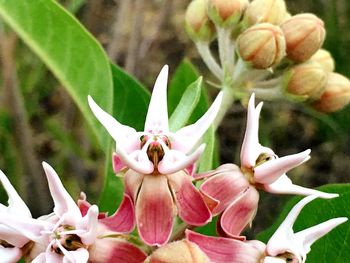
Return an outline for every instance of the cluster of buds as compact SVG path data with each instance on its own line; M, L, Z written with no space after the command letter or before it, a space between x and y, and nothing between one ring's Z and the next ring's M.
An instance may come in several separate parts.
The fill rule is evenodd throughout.
M191 38L195 43L200 54L206 64L213 74L218 78L223 89L230 89L234 99L241 99L254 92L258 98L269 100L284 99L292 101L303 101L319 111L327 113L338 111L350 103L350 82L346 77L334 72L334 60L329 52L321 48L325 39L326 32L323 21L315 15L310 13L303 13L292 16L288 11L284 0L254 0L250 2L246 0L193 0L188 7L186 15L186 28ZM218 43L219 62L211 52L210 43L216 39Z

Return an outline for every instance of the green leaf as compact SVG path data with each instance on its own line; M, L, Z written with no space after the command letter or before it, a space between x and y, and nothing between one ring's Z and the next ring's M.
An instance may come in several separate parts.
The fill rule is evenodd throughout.
M104 129L95 118L88 107L87 100L87 95L90 94L101 107L110 112L113 101L113 83L108 59L104 51L100 45L73 16L63 9L56 1L50 0L38 0L16 1L0 0L0 15L4 20L41 59L50 69L67 90L70 94L94 131L103 149L107 148L107 137Z
M172 114L169 121L170 125L170 130L174 132L183 127L188 121L190 117L198 103L201 95L202 77L201 77L196 80L196 81L189 85L183 94L181 99Z
M111 65L114 87L114 93L113 116L121 123L132 127L139 131L143 130L149 102L150 98L150 94L148 90L143 87L140 83L117 66ZM104 188L101 194L100 202L99 204L101 211L115 211L122 198L124 192L122 179L114 174L112 167L111 157L114 147L114 142L111 142L109 149L107 152L106 165L105 172L106 170L105 183Z
M217 150L215 144L215 131L213 126L211 125L205 134L203 138L203 141L206 145L205 151L202 154L198 163L198 172L204 172L213 169L214 165L214 159L215 151Z
M325 221L332 218L341 217L346 217L350 218L350 184L337 184L333 185L327 185L317 188L320 190L333 193L339 193L340 197L328 200L322 199L316 199L306 206L303 209L296 221L293 228L295 232L297 232ZM346 262L350 257L350 223L346 222L333 230L325 236L317 241L311 248L311 252L307 255L307 263L315 263L324 262L341 263ZM258 239L266 243L284 219L291 209L302 197L295 197L288 202L279 216L274 225L257 236Z

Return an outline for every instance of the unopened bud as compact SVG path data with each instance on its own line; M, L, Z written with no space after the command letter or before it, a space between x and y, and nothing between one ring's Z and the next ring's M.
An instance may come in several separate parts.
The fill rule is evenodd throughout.
M304 95L312 99L318 99L324 89L327 82L327 74L324 70L318 63L314 62L305 62L307 63L300 64L291 68L289 72L287 73L289 78L290 78L287 85L287 89L291 94L303 96Z
M251 63L254 68L261 69L265 69L278 64L285 55L285 51L286 47L284 38L283 33L279 27L268 23L261 23L263 24L258 24L249 28L240 35L237 41L238 51L240 55L243 60Z
M184 263L182 262L191 263L209 263L210 261L208 257L204 253L197 245L187 240L179 240L181 241L176 241L168 244L154 251L150 257L145 262L154 263Z
M321 96L319 100L312 105L316 110L327 113L334 112L339 110L346 106L350 101L350 80L344 76L340 74L332 72L328 74L328 80L324 91Z
M193 0L187 8L185 18L185 27L188 34L193 41L211 41L215 34L215 29L207 14L207 0Z
M306 14L300 14L293 16L282 24L281 23L281 27L285 36L287 48L287 57L294 61L299 62L303 62L307 60L319 50L323 43L325 38L325 30L323 21L313 14Z
M248 6L244 15L244 22L246 26L250 26L259 23L269 23L277 25L281 24L288 16L286 5L284 0L253 0Z
M248 4L248 0L208 0L208 14L212 21L216 24L223 27L227 26L231 26L237 23Z
M321 49L320 48L310 59L311 61L319 63L322 68L327 72L333 72L335 68L335 63L333 58L331 54L327 50Z

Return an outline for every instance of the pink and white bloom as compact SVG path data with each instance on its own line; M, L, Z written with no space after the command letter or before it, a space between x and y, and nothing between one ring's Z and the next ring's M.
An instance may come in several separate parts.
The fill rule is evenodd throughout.
M328 233L339 225L347 221L349 219L345 217L334 218L319 224L296 233L293 230L293 226L299 214L304 206L316 198L318 196L308 196L297 203L290 212L286 218L267 243L266 250L266 257L263 263L284 262L304 263L313 243Z
M182 128L175 132L169 131L167 104L167 83L168 67L164 66L157 79L154 87L145 122L144 131L138 133L132 128L121 124L115 119L104 111L89 96L89 104L94 114L114 139L116 143L116 153L113 157L114 169L116 173L123 169L128 168L124 176L125 184L125 193L132 198L135 205L136 222L140 236L146 244L154 246L161 246L167 243L170 237L176 213L186 223L197 226L205 224L211 220L211 213L199 192L192 183L192 178L188 172L203 152L205 145L201 145L191 153L193 149L197 144L214 119L219 110L222 98L222 93L219 94L210 108L196 123Z
M270 193L281 194L316 195L322 198L333 198L339 195L326 193L293 184L285 173L310 159L310 149L303 152L279 158L271 149L260 144L258 136L260 112L263 104L261 101L255 108L255 97L253 93L249 101L246 131L241 151L241 167L231 164L225 164L212 171L203 174L195 175L196 179L201 179L209 177L202 185L200 189L203 195L213 202L219 203L212 211L215 215L223 212L220 221L221 230L229 236L238 236L243 229L252 222L258 206L259 196L256 189L261 189ZM237 224L237 212L242 217L246 218L246 222L240 221L242 224Z
M0 224L0 259L6 259L7 263L17 262L22 256L22 248L31 241L29 239L23 236L20 232L5 225ZM0 180L8 196L8 207L0 203L0 214L7 213L15 216L27 218L32 218L30 211L26 205L8 179L0 169Z
M130 232L134 226L133 221L134 215L130 198L125 198L117 212L110 217L106 217L99 220L99 213L97 205L90 206L87 211L82 213L78 206L70 196L63 186L58 176L51 166L44 162L43 164L50 190L54 203L54 213L37 219L15 215L10 213L0 213L0 223L18 232L20 237L26 238L34 243L31 253L26 257L34 262L40 262L61 263L59 262L84 263L93 260L96 262L107 262L98 260L102 256L107 260L114 260L123 257L135 259L129 262L142 262L146 257L145 253L136 247L122 239L114 238L109 238L110 235L117 235L123 232Z

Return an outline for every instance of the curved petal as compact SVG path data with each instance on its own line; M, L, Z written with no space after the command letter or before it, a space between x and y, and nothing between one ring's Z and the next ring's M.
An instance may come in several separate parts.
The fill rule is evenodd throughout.
M118 209L113 215L100 220L98 221L106 226L111 230L120 233L128 233L132 231L135 225L135 219L134 206L132 200L130 196L126 194L125 193L122 201Z
M205 148L205 144L201 144L191 155L188 156L178 151L172 150L167 151L163 158L161 162L159 162L158 169L158 171L162 174L170 174L175 173L186 168L197 161L200 157Z
M89 94L88 98L88 102L91 109L94 114L101 124L105 127L108 132L116 142L132 134L132 133L136 133L135 129L132 128L128 126L120 124L119 122L110 115L100 108L95 102Z
M203 135L207 130L214 120L219 111L221 105L223 94L224 93L220 92L211 106L205 114L198 120L193 124L182 128L173 134L172 148L176 150L180 151L184 153L188 153L198 142Z
M115 152L114 154L113 152L112 159L113 170L115 174L118 174L119 172L127 167Z
M19 215L26 217L32 217L30 211L15 189L10 182L4 173L0 170L0 180L8 196L8 206L6 210L9 213Z
M11 247L7 248L3 247L0 245L0 262L3 263L14 263L18 262L21 258L22 257L22 253L20 249L16 247L10 248Z
M82 216L84 217L87 213L91 205L86 199L86 194L83 192L81 192L78 200L77 203L78 206ZM98 218L98 219L102 219L105 218L107 213L103 212L105 213L99 213Z
M245 190L249 187L249 183L244 176L240 170L236 165L231 164L227 164L219 167L213 172L213 176L208 179L201 185L200 190L206 195L219 201L219 205L212 211L215 216L220 213L224 210Z
M334 198L339 196L338 194L328 193L323 192L316 190L296 185L294 185L290 179L285 174L281 176L281 177L271 184L267 184L263 185L263 189L267 192L277 194L289 194L304 195L306 196L311 195L315 195L321 198L328 199Z
M42 163L46 175L51 195L55 205L54 210L55 214L61 217L64 213L67 223L74 224L77 220L81 219L81 214L79 208L75 202L69 194L64 187L57 174L51 166L45 162Z
M174 212L174 206L172 196L168 186L167 177L162 175L145 175L143 181L137 200L135 209L137 226L140 236L145 243L152 246L162 246L169 240L173 226Z
M211 213L210 211L196 187L191 183L191 177L186 173L180 170L180 172L173 174L167 176L169 181L170 187L174 193L178 210L178 214L181 219L187 223L191 225L200 226L205 224L212 220Z
M134 203L135 204L136 204L137 196L139 192L144 176L144 175L129 169L125 174L124 176L125 192L127 195L131 197Z
M46 261L46 253L40 253L39 255L34 258L31 262L32 263L42 263Z
M286 263L286 260L282 258L272 257L267 256L266 258L265 256L263 263Z
M254 178L255 182L262 184L270 184L277 180L281 176L290 170L309 160L310 158L310 154L311 150L308 149L300 153L286 156L268 161L254 168Z
M0 225L0 240L3 240L12 245L16 247L20 248L30 241L29 240L28 238L12 228L8 227L4 225ZM0 246L1 248L1 244ZM1 260L1 256L0 258Z
M255 216L258 207L259 195L258 191L253 187L249 187L246 191L231 204L223 213L220 221L222 229L228 236L232 237L239 236L246 227L251 224Z
M121 160L127 167L132 169L140 173L145 174L149 174L153 172L154 170L154 166L152 162L148 159L147 154L139 150L131 154L129 154L122 148L121 147L117 147L116 152L119 157Z
M259 247L255 244L250 243L241 241L234 239L218 237L212 237L199 234L189 230L186 230L186 238L190 241L198 245L213 262L218 263L255 263L259 261L263 255L264 251Z
M74 262L79 263L86 263L88 261L89 257L89 252L84 248L80 248L74 251L69 251L70 256L75 260ZM64 257L63 259L63 263L72 263L72 262L71 260L67 259L67 257Z
M86 232L81 234L78 234L82 241L85 245L91 245L95 240L97 236L97 230L98 220L99 210L97 206L96 205L92 205L87 212L87 214L78 222L77 229L81 229L86 230Z
M151 99L149 105L145 123L144 131L149 132L153 134L167 133L169 130L168 120L167 101L167 85L168 71L168 67L166 64L162 69L157 78L154 86Z

